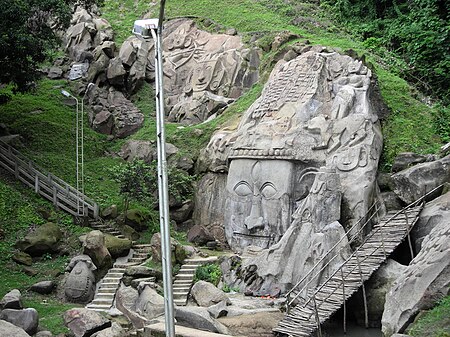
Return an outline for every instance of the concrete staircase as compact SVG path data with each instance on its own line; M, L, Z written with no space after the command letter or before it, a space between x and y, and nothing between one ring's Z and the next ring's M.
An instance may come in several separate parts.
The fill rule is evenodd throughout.
M89 222L89 226L93 229L95 230L99 230L106 234L109 234L115 236L115 237L124 239L125 237L126 236L122 235L120 231L112 227L103 221L101 220L95 220Z
M178 306L186 306L188 297L194 278L197 267L204 264L216 262L217 257L210 257L208 258L197 258L189 259L185 260L185 264L182 265L178 273L175 277L173 285L173 293L174 303Z

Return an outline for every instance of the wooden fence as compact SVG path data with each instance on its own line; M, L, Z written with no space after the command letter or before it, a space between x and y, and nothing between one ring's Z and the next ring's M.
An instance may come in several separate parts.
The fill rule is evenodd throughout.
M99 208L97 204L82 193L68 184L64 181L36 165L35 163L28 159L13 147L0 140L0 166L15 176L19 180L39 194L53 203L55 207L65 211L74 216L86 216L94 218L98 218L99 212Z

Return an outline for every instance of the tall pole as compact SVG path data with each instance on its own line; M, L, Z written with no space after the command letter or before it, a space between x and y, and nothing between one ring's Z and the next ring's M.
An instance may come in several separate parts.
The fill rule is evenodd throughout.
M157 104L156 108L157 126L157 141L158 163L158 183L160 222L162 258L165 308L165 328L166 336L171 337L175 337L174 314L172 279L171 246L170 237L169 203L167 164L165 147L164 106L163 66L162 41L162 35L165 0L161 1L158 25L158 29L151 29L151 33L155 43L155 69L156 97Z

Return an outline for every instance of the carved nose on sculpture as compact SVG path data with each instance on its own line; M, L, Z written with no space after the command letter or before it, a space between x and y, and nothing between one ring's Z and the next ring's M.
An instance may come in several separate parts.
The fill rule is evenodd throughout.
M264 220L262 216L261 215L261 211L260 200L257 199L252 202L252 206L250 214L247 218L246 216L244 223L247 229L249 230L257 228L264 227Z

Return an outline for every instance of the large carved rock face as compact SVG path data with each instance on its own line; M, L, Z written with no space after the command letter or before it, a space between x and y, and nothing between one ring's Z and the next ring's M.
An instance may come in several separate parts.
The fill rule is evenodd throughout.
M241 41L240 37L222 34L211 34L197 28L192 20L181 19L168 22L165 28L166 34L163 39L164 57L164 80L166 103L170 121L176 121L185 124L196 124L202 122L241 95L243 91L251 87L258 79L259 54L257 50L246 49ZM150 52L147 64L148 77L153 77L154 65L153 52Z
M219 130L212 138L200 159L208 170L213 172L228 171L225 200L221 200L212 195L212 199L225 207L224 225L228 242L232 248L239 251L251 244L265 248L279 241L294 220L292 216L309 193L319 167L325 167L327 171L338 173L343 206L337 219L324 213L314 215L316 220L324 222L319 226L313 223L317 230L338 219L347 229L365 215L376 195L376 171L382 145L382 139L375 104L372 100L372 88L371 71L360 62L339 54L310 51L288 62L280 61L273 71L260 97L245 113L237 127ZM316 184L318 189L327 189L328 181ZM204 223L213 223L216 219L199 219ZM308 218L311 214L306 213L297 215ZM357 227L352 235L357 235Z

